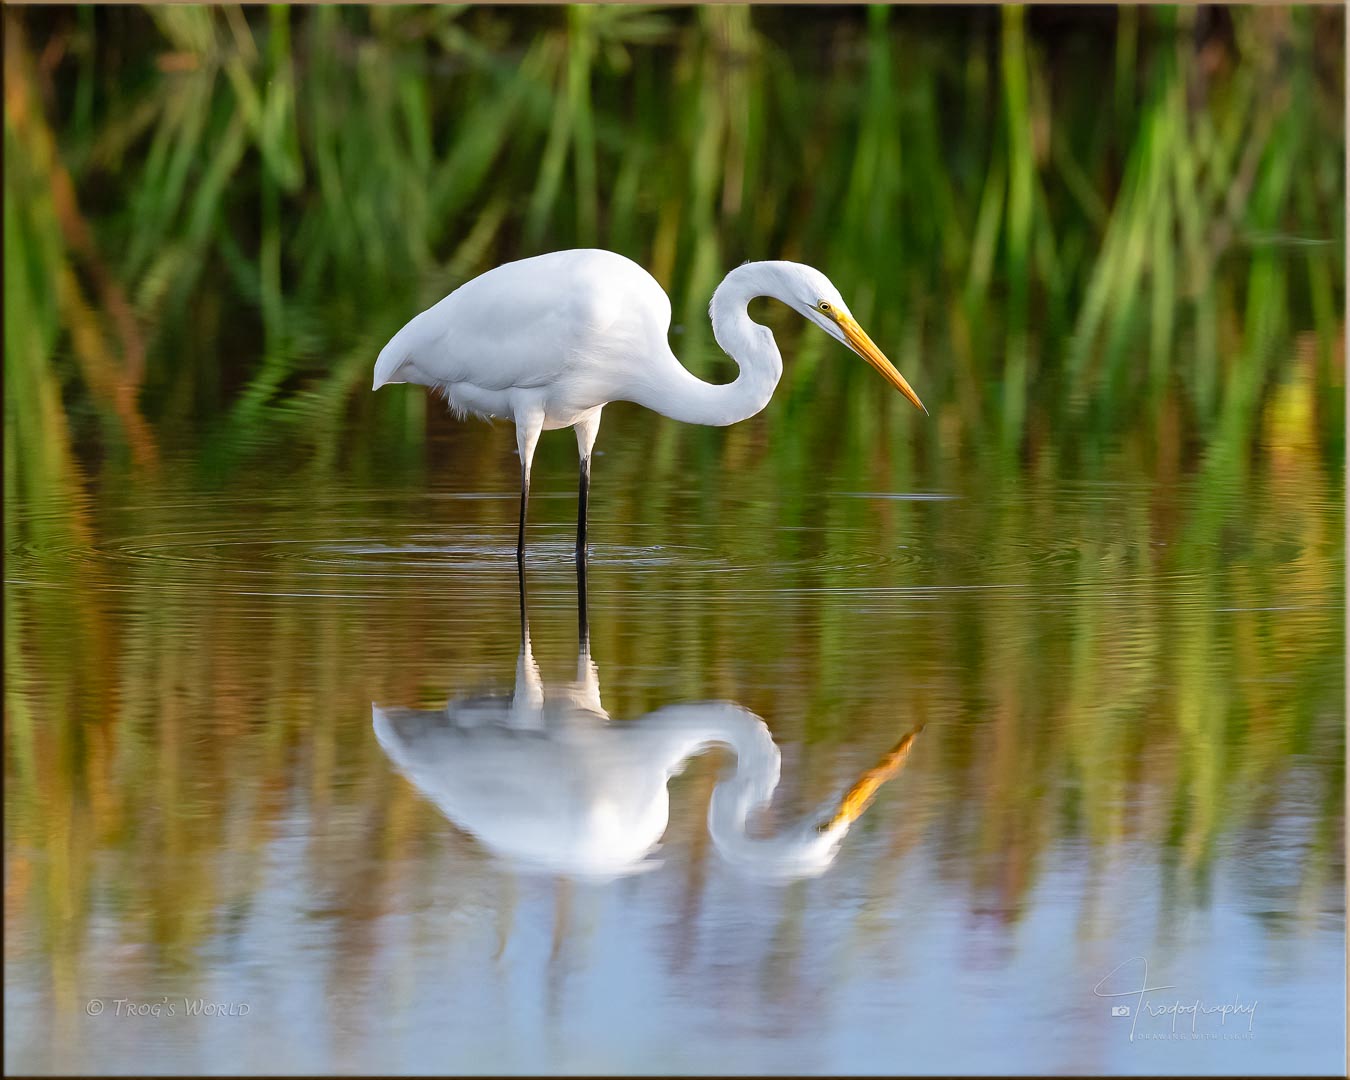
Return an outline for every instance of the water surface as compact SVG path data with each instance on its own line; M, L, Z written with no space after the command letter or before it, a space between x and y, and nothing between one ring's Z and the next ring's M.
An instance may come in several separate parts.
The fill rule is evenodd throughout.
M7 559L6 1068L16 1070L536 1072L1337 1071L1343 1068L1343 563L1339 473L1305 447L1270 447L1237 484L1193 469L1165 479L1118 451L1086 479L939 456L915 490L896 489L884 470L828 465L795 480L753 459L718 485L675 466L643 483L653 426L637 409L619 409L600 439L585 625L578 625L570 438L556 437L537 467L528 580L529 657L522 657L510 433L475 424L435 435L429 472L307 474L263 466L216 481L187 454L167 457L153 479L109 471L77 494L17 509ZM844 794L912 731L919 732L835 847L815 843ZM1231 1004L1238 1012L1116 1017L1110 1011L1141 985L1147 960L1151 1007Z

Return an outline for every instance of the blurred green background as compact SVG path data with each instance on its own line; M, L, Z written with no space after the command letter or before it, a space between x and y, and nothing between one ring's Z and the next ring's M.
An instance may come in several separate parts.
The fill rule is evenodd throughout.
M606 410L593 487L592 631L608 709L623 718L682 699L731 698L763 715L784 747L788 813L825 798L919 718L931 722L903 781L877 801L854 868L888 899L901 863L939 868L907 911L991 913L1008 929L1067 884L1039 886L1057 853L1087 844L1078 941L1141 948L1116 904L1153 913L1175 943L1190 905L1217 904L1250 920L1238 937L1187 932L1203 964L1264 956L1311 1017L1341 984L1298 958L1296 942L1343 926L1345 19L1342 8L793 8L703 7L5 8L5 709L7 978L28 1047L6 1065L94 1068L104 1036L78 1010L95 972L119 986L192 990L220 942L270 933L250 913L292 903L267 876L279 864L338 936L325 980L381 993L379 916L404 909L448 843L466 880L495 882L481 855L391 773L369 731L369 701L424 706L486 678L509 684L515 660L515 447L503 427L456 423L419 387L368 391L377 350L406 320L473 275L509 259L574 245L609 246L646 265L673 296L675 353L704 378L734 373L711 339L705 307L723 272L747 258L795 258L825 271L932 412L926 419L833 343L773 303L754 309L784 346L785 379L765 412L729 430L686 427L621 404ZM536 646L548 678L574 662L570 554L576 447L559 434L542 440L535 474ZM709 855L698 829L717 768L696 763L678 784L669 873L649 875L667 926L695 926ZM1324 1045L1286 1026L1235 1068L1329 1067ZM774 946L798 957L817 942L777 893L758 912L785 928ZM1032 1067L1107 1070L1098 1058L1059 1059L1023 1025L1006 1042L1044 1047ZM904 955L906 935L856 915L871 955ZM290 829L307 838L300 853L275 847Z
M215 462L273 445L327 460L420 444L430 408L421 396L366 394L375 351L410 315L495 263L565 246L608 246L645 264L674 296L677 350L702 374L729 369L709 345L706 301L724 271L748 258L794 258L823 268L936 413L931 445L1079 457L1124 434L1158 441L1175 429L1181 455L1249 456L1269 421L1312 439L1333 459L1343 452L1344 14L1337 8L1055 10L760 9L731 5L702 8L131 8L10 11L6 17L6 422L10 495L53 482L82 450L148 463L163 440L187 432ZM829 342L771 314L791 357L780 396L792 422L833 430L874 404L844 386L866 373L825 359Z

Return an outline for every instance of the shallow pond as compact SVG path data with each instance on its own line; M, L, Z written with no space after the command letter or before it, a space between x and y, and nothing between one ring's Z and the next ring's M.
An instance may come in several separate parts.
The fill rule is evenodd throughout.
M1239 486L1193 470L1162 479L1123 452L1105 454L1090 480L939 456L920 490L891 490L886 468L825 462L787 483L754 449L792 432L751 428L742 461L687 470L652 457L653 420L629 407L612 410L596 464L584 621L571 549L574 480L566 432L536 465L525 643L515 558L512 438L504 428L438 426L426 471L330 471L323 479L260 467L213 480L187 455L166 454L153 478L109 469L74 495L12 510L6 591L6 1067L11 1070L536 1072L1339 1071L1343 1066L1343 536L1340 476L1306 448L1268 447Z

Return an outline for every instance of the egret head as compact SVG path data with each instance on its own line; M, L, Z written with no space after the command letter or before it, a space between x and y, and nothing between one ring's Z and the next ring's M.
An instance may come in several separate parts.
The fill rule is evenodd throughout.
M780 263L785 269L783 273L785 294L782 299L831 336L851 349L874 368L912 403L926 413L926 408L910 385L874 343L854 318L836 288L824 274L805 264Z

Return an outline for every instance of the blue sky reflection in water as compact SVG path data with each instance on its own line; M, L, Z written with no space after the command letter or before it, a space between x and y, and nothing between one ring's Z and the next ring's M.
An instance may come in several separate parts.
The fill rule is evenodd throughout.
M12 1071L770 1071L1341 1072L1344 1067L1344 14L1334 9L823 11L705 8L6 10L5 695L5 1067ZM784 380L764 413L724 431L682 427L623 404L608 407L595 458L588 613L596 695L562 720L575 745L559 752L524 730L484 756L482 794L508 808L479 819L382 748L371 706L432 718L449 701L513 693L521 629L514 558L517 464L509 428L454 424L417 388L368 392L373 357L394 329L465 277L512 257L597 241L649 266L674 299L676 353L705 378L731 374L706 334L706 302L720 274L747 258L795 257L825 270L933 413L925 419L834 343L765 305L785 358ZM491 830L556 796L537 770L586 744L638 746L656 718L712 702L743 721L764 766L745 793L773 798L735 830L737 757L714 741L681 762L624 749L619 765L643 778L642 872L608 877L525 867ZM556 695L578 679L574 439L544 437L533 473L529 619L541 687ZM769 881L726 854L804 835L914 729L923 728L814 876ZM612 838L628 826L598 775L576 764L571 830Z

